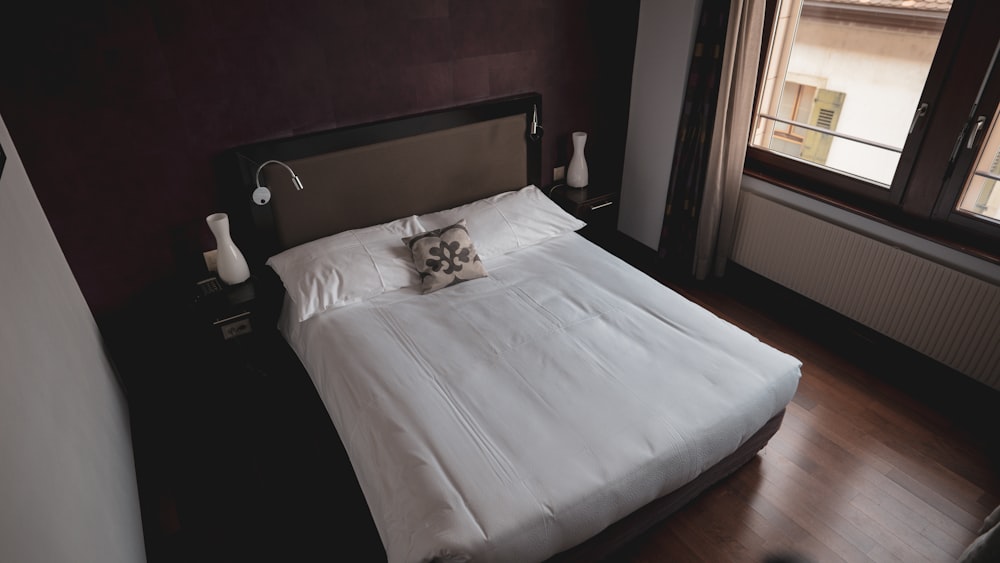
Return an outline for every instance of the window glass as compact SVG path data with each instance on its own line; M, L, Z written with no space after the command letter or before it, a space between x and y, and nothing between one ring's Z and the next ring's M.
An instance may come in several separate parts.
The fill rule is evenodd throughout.
M951 6L950 0L879 0L782 0L779 6L752 141L753 145L854 176L889 189Z

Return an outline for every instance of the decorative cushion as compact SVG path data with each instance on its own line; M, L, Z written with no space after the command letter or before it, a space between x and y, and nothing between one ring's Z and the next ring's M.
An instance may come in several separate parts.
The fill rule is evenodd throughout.
M986 563L1000 561L1000 521L1000 505L985 519L978 532L980 535L969 545L958 559L958 563Z
M462 219L455 224L402 239L412 252L413 262L421 278L423 293L430 293L466 281L486 277L487 273L469 235L465 220Z
M1000 506L997 506L984 520L984 521L977 533L983 534L1000 524Z

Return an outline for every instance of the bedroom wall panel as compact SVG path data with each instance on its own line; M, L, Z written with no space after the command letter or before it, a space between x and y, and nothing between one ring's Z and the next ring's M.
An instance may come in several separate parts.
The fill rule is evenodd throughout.
M654 250L658 249L671 174L673 157L687 80L688 69L697 29L701 0L677 0L670 2L645 0L641 5L632 82L631 101L619 212L619 230Z
M152 0L148 2L70 3L55 11L41 3L26 2L8 6L0 23L0 47L7 54L0 86L0 104L50 222L90 306L97 313L112 312L143 288L214 246L202 219L221 205L211 160L225 149L257 141L447 107L522 92L536 91L544 95L543 179L548 180L553 166L568 161L568 133L589 130L588 155L594 175L620 179L639 0L623 2L522 0L421 1L298 0L280 5L261 0L210 2Z
M949 254L945 248L926 252L930 242L896 232L879 237L878 225L855 220L855 225L838 223L836 214L824 218L824 210L815 205L796 207L796 200L782 201L780 191L752 178L745 178L737 213L736 239L731 260L753 271L885 335L984 384L1000 391L1000 268L986 263L975 265L958 255L956 264L941 264L941 259Z
M0 514L0 562L77 561L127 563L145 561L138 492L125 401L104 351L97 327L36 198L27 175L4 124L0 118L0 144L8 157L0 182L0 317Z

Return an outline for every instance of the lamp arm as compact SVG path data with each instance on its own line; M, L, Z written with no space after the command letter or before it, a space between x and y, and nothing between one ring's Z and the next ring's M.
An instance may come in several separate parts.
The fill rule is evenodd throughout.
M261 185L260 175L265 166L272 164L276 164L286 169L292 177L293 184L295 187L296 191L302 191L304 187L300 179L288 165L278 160L268 160L263 163L257 168L255 176L255 189L251 197L253 201L259 205L266 205L270 200L271 195L269 188Z
M300 179L288 165L278 160L268 160L261 164L256 171L256 188L264 187L260 183L260 174L264 167L270 164L277 164L286 169L292 177L296 190L300 190L304 189Z

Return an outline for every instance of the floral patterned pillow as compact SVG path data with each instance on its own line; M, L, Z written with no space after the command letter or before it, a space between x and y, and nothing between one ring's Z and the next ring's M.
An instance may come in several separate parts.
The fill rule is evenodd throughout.
M486 277L487 273L477 253L466 227L466 221L462 219L453 225L402 239L412 252L413 260L422 281L423 294L429 293L469 280Z

